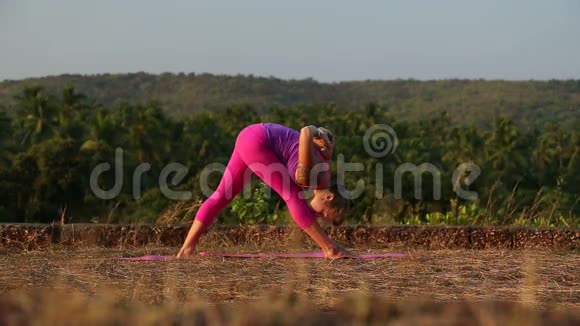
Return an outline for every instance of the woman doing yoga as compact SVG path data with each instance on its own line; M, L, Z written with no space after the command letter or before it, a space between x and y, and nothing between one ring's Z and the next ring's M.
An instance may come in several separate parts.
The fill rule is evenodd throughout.
M333 241L315 220L317 215L336 226L342 222L348 208L348 201L339 194L336 183L331 183L330 166L334 144L334 136L327 129L310 126L302 128L300 132L282 125L271 123L258 123L246 127L238 134L232 155L217 189L202 205L198 211L192 226L177 257L186 257L194 254L196 246L203 231L209 227L219 212L241 191L253 172L284 200L294 221L320 246L327 258L340 258L353 255ZM304 188L313 189L313 195L308 203L303 193Z

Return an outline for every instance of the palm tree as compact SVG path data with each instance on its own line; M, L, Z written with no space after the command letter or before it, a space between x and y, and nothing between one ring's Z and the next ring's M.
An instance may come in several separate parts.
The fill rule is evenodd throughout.
M169 131L173 128L160 107L154 103L147 104L149 105L132 107L129 111L132 113L127 122L128 134L128 143L135 152L139 161L144 162L158 162L163 160L170 149L170 145L167 141L169 138Z
M43 87L28 87L23 90L22 94L15 97L17 102L16 106L17 124L21 132L20 143L26 146L36 143L51 136L55 130L57 109L52 98L45 93Z
M9 163L13 148L12 149L11 138L12 132L11 127L12 121L5 111L0 111L0 166L4 164L8 164Z
M182 134L183 136L182 143L186 144L186 157L191 168L195 171L201 170L206 163L215 161L226 162L233 143L232 138L228 136L228 132L220 126L219 117L210 112L202 112L184 121Z
M444 149L443 160L452 167L457 164L471 162L478 164L479 153L483 144L483 139L474 127L455 127L448 132L446 140L444 144L445 150Z
M545 185L548 180L553 181L558 172L558 165L556 161L558 144L556 135L552 132L555 131L551 128L553 130L546 130L541 133L538 132L536 145L533 151L532 156L535 162L535 169L539 183Z
M82 94L76 93L73 87L66 87L62 93L61 109L57 114L56 118L58 125L58 134L63 137L70 137L74 139L80 139L83 135L83 125L82 123L83 111L86 107L83 102L87 98Z
M520 140L521 136L519 131L514 125L512 121L499 117L496 121L495 127L488 136L485 146L486 150L485 156L487 161L495 171L505 174L514 174L511 176L520 176L526 161L523 150L521 150L522 144Z
M100 109L93 114L87 124L87 131L86 140L80 148L84 150L91 150L110 149L111 147L116 145L115 140L117 137L119 127L115 125L115 123L112 118L112 114L108 110Z

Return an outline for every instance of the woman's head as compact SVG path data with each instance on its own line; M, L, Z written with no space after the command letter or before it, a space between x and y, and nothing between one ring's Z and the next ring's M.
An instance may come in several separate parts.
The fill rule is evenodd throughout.
M348 200L341 195L339 191L338 184L334 183L327 189L320 189L314 190L314 195L310 203L313 210L320 214L324 220L336 226L342 224L350 208L350 204Z

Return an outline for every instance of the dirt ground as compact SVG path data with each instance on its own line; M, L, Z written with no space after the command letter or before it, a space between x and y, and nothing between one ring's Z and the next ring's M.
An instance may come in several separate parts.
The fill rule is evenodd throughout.
M411 255L407 258L394 258L374 260L278 259L245 259L198 257L189 260L132 262L112 260L113 257L152 254L175 254L178 248L157 247L129 249L79 248L63 248L29 252L0 252L0 293L7 295L46 288L55 290L73 288L88 295L109 291L124 299L146 303L187 302L201 302L215 304L238 302L251 302L284 292L290 292L306 297L322 307L330 307L340 298L356 292L364 292L392 300L432 300L440 302L461 301L498 301L521 302L544 307L556 307L580 309L580 253L572 251L465 250L401 251ZM257 248L247 247L230 248L199 248L200 250L238 252L257 252ZM283 248L259 248L259 252L284 252ZM373 253L389 251L372 250Z

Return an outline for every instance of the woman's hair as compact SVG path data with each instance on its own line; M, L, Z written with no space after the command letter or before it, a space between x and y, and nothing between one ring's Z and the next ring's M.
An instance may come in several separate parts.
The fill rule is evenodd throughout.
M344 221L350 209L350 202L347 198L343 197L341 193L341 189L344 189L344 185L340 184L335 181L333 181L330 186L328 190L334 195L332 200L330 202L331 207L334 211L333 225L337 226L341 225Z

